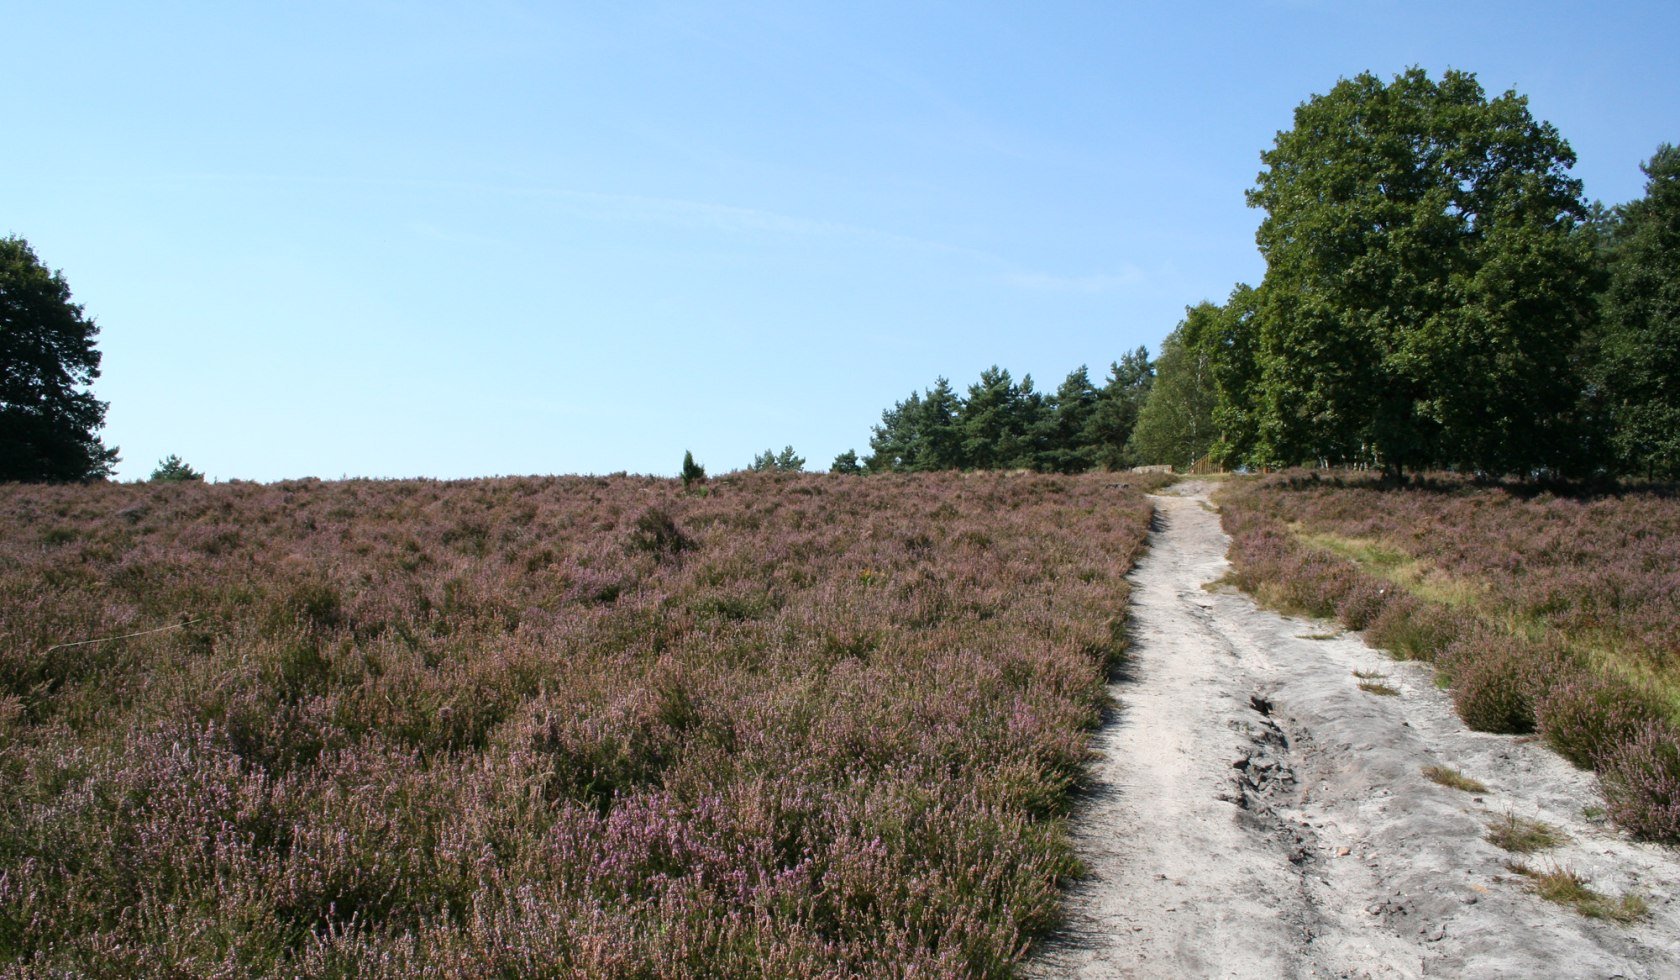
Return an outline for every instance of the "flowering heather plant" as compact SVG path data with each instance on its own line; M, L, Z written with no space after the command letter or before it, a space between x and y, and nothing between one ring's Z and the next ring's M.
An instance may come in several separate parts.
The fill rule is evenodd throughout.
M1598 767L1620 795L1616 818L1634 832L1662 838L1680 778L1659 745L1680 742L1680 503L1674 496L1646 491L1571 498L1523 486L1478 484L1455 476L1438 476L1404 489L1385 487L1373 475L1288 473L1234 485L1222 500L1236 583L1275 605L1321 615L1329 608L1373 643L1408 658L1437 660L1454 685L1454 701L1468 725L1485 731L1540 731L1547 743L1579 765ZM1623 759L1614 779L1604 766Z
M1662 722L1649 722L1633 735L1608 751L1602 758L1601 778L1609 813L1619 824L1642 836L1672 844L1680 844L1680 734L1673 725Z
M703 497L673 481L635 478L0 487L0 972L24 974L734 976L1009 975L1032 938L1054 925L1060 882L1078 871L1064 823L1110 674L1124 647L1125 576L1144 544L1150 509L1140 495L1097 478L983 474L757 477L714 479Z
M1503 734L1525 734L1536 730L1536 699L1543 696L1544 687L1558 670L1575 670L1559 650L1538 648L1522 640L1481 627L1452 642L1436 661L1451 680L1454 705L1466 724L1473 730Z
M1559 676L1538 698L1536 712L1541 733L1550 747L1582 768L1596 768L1604 757L1664 717L1660 701L1626 682L1600 676L1578 669Z

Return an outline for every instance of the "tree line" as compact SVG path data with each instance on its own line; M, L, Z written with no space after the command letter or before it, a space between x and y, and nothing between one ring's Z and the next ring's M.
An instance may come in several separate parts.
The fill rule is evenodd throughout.
M1027 467L1055 472L1142 463L1190 464L1205 457L1228 466L1353 465L1377 467L1395 477L1423 470L1576 478L1627 474L1680 479L1680 150L1664 143L1645 165L1646 196L1613 210L1585 202L1580 181L1568 176L1576 156L1554 127L1531 118L1526 99L1510 91L1490 99L1470 72L1448 71L1438 80L1413 68L1386 82L1366 72L1297 107L1293 128L1278 135L1246 200L1265 214L1256 236L1267 270L1259 286L1237 285L1224 302L1190 306L1153 361L1129 361L1124 396L1104 387L1107 423L1092 424L1091 394L1077 371L1056 395L1046 399L994 368L960 400L945 381L886 410L865 468Z
M874 427L869 454L860 460L852 450L840 455L831 469L838 472L924 471L954 469L1024 469L1069 473L1128 465L1132 457L1127 443L1149 391L1153 375L1147 349L1140 347L1113 363L1102 387L1094 385L1085 366L1073 370L1053 393L1038 392L1029 373L1016 382L1008 370L992 365L961 395L945 377L884 411L881 423Z

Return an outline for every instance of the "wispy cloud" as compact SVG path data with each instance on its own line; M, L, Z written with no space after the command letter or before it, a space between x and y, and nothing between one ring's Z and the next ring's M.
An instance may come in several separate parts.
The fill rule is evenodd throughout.
M520 192L584 205L609 218L703 227L730 233L769 233L805 236L824 236L873 237L879 233L842 224L754 208L675 198L544 189L533 189Z
M439 191L462 191L546 201L600 221L644 223L746 236L774 236L846 240L861 246L944 255L991 268L1002 283L1016 289L1049 293L1080 294L1111 293L1146 283L1152 276L1141 267L1128 263L1112 271L1079 274L1063 274L1023 269L1013 259L987 250L856 224L753 207L686 198L591 191L542 185L484 181L392 177L206 173L180 175L193 180L395 187ZM503 240L443 227L425 220L411 220L406 229L416 237L462 245L483 246L507 245Z
M420 220L413 220L408 223L408 230L415 238L452 245L468 246L477 248L490 247L504 247L508 243L501 239L467 232L446 230L431 222Z
M1037 291L1093 294L1113 292L1131 286L1142 284L1148 279L1145 272L1137 266L1127 265L1117 271L1082 275L1062 275L1040 272L1016 272L1004 276L1007 283L1018 288Z

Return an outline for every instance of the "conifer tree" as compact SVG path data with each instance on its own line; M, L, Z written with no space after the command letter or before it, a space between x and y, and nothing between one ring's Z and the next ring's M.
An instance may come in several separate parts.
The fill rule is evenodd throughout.
M69 287L59 272L48 272L23 238L0 238L0 480L35 481L78 481L108 477L118 459L117 448L104 446L96 433L103 425L107 405L95 399L86 387L100 375L101 354L93 344L99 328L72 299Z

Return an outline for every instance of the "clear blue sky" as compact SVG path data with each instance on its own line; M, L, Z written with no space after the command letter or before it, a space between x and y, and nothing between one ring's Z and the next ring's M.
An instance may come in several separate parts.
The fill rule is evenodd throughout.
M848 446L862 451L882 409L944 374L963 387L994 362L1051 390L1081 362L1099 376L1126 349L1158 345L1189 305L1263 274L1243 193L1296 104L1365 69L1387 77L1412 65L1473 70L1491 94L1514 87L1574 145L1588 196L1616 204L1643 193L1638 165L1662 142L1680 142L1680 3L1519 2L887 3L219 3L3 3L0 232L25 236L101 325L108 442L122 447L121 477L142 478L169 452L221 479L674 471L688 448L715 474L790 443L820 469Z

